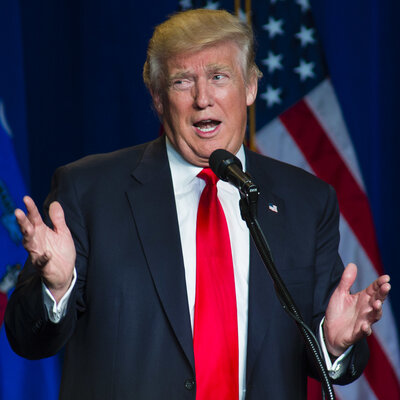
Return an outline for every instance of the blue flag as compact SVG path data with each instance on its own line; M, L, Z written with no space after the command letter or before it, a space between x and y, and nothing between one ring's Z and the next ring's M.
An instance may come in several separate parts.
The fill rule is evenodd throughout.
M59 375L59 361L57 357L36 361L26 360L18 356L11 350L6 337L3 322L4 311L8 297L14 286L19 272L25 261L27 255L21 243L22 238L14 215L14 208L23 206L22 199L27 192L17 160L14 145L14 134L26 141L22 57L18 2L10 1L0 2L0 51L2 58L0 65L0 400L54 400L58 397Z
M7 300L7 296L14 287L18 273L26 258L26 253L21 243L21 235L13 213L16 206L21 207L22 197L26 192L14 153L11 132L5 123L4 103L0 99L0 317L2 322L3 313ZM0 328L0 400L7 400L11 399L16 400L30 399L35 400L56 399L58 390L59 370L57 358L38 361L28 361L16 355L9 346L5 333L4 325Z

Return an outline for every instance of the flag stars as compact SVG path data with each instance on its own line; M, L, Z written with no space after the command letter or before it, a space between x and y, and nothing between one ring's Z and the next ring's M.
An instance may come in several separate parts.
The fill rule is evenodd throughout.
M295 37L300 40L301 44L302 47L306 47L308 44L312 44L315 43L315 38L313 37L314 31L314 29L312 28L307 29L304 25L302 25L299 32L295 34Z
M295 0L296 4L297 4L301 7L301 11L303 12L307 12L310 8L309 0Z
M267 101L267 107L270 108L276 104L281 104L282 101L280 97L282 90L279 88L274 89L271 85L267 85L267 90L259 96L263 99Z
M301 59L300 60L300 64L293 70L300 76L300 80L303 82L304 81L308 78L314 78L315 74L313 70L315 66L314 62L309 62L308 64L305 60Z
M283 68L282 63L283 54L274 54L273 52L269 51L268 56L267 58L261 61L264 66L265 64L268 68L268 73L272 73L276 70L279 70Z
M218 10L220 6L219 2L217 1L213 2L215 1L207 1L207 4L203 7L206 9L214 10Z
M239 19L243 22L247 22L247 17L246 13L241 9L243 8L239 8L238 13L238 15Z
M270 38L274 38L277 35L283 35L284 32L282 28L283 20L283 19L278 20L273 18L274 17L269 17L268 23L262 26L264 30L268 31L269 35Z

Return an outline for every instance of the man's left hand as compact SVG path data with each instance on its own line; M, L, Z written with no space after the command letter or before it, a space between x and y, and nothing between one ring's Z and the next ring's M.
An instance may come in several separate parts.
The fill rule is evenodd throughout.
M359 340L364 336L369 336L372 332L372 325L382 317L382 306L391 288L389 282L391 278L387 275L383 275L378 278L365 289L355 294L350 294L350 289L356 279L357 273L357 266L351 262L343 272L341 280L338 286L332 295L327 308L323 327L326 347L330 354L336 357L340 356L347 348Z

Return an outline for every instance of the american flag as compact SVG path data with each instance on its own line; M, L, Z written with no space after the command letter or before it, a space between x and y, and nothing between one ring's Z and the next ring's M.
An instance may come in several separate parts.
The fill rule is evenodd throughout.
M251 9L251 18L257 41L257 63L264 75L259 85L259 93L256 102L256 131L255 142L258 151L267 155L298 166L316 175L333 186L337 193L341 213L340 228L341 239L339 251L344 263L355 262L360 270L353 290L357 291L366 287L384 271L380 256L369 202L356 154L340 108L324 59L323 51L314 22L309 0L266 0L253 2ZM400 399L400 355L394 317L388 300L380 323L374 324L374 331L368 340L371 354L369 363L362 377L350 385L335 387L337 398L345 400L375 400ZM179 3L182 9L193 7L222 8L233 11L233 1L197 1L183 0ZM308 399L317 399L321 396L311 381ZM239 16L245 20L246 15L243 9L238 9Z

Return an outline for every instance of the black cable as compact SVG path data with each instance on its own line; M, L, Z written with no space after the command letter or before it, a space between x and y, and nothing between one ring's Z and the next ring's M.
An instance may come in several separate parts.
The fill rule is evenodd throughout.
M324 356L318 340L312 331L304 321L300 318L290 311L286 304L284 304L282 299L277 290L276 291L277 296L281 303L282 307L285 311L296 323L302 334L304 339L305 333L306 331L307 335L305 339L310 343L309 351L312 351L314 361L317 361ZM335 396L331 385L322 385L321 389L322 391L322 400L325 400L325 391L327 390L329 394L329 398L335 398ZM318 369L326 370L325 368L325 364L318 366ZM324 376L324 380L328 379L330 383L330 379L328 375ZM319 357L314 356L318 353Z

